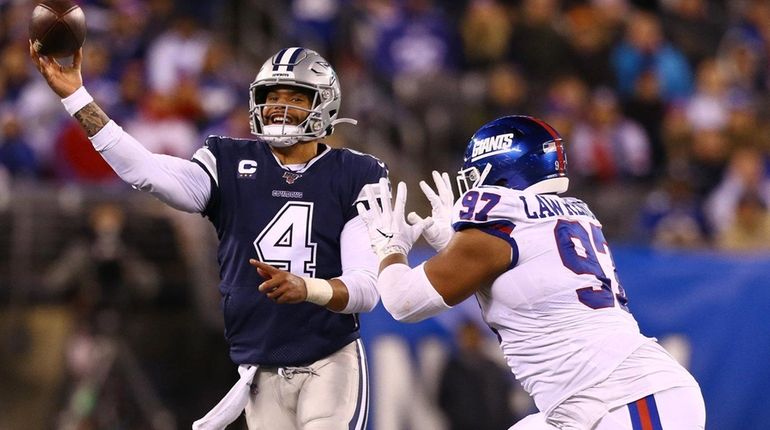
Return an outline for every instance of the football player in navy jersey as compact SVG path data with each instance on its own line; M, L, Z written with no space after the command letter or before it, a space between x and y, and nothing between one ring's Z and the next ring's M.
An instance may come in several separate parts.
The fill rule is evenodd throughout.
M371 191L369 209L359 204L359 212L368 225L371 243L381 260L377 286L386 309L398 320L412 322L428 318L474 295L489 327L495 332L508 365L541 411L517 423L511 430L624 430L651 429L704 430L706 410L698 382L653 339L641 334L615 270L614 262L600 223L583 201L558 195L568 190L567 163L561 136L545 122L529 116L508 116L493 121L480 128L469 141L457 180L462 194L455 202L448 176L434 173L437 192L420 183L433 208L433 224L428 225L417 216L409 213L410 226L404 216L406 185L399 183L393 206L387 194L388 183L380 180L382 207L374 203L376 196ZM440 252L414 269L408 265L406 256L422 230L427 241Z
M213 410L192 425L198 429L222 429L245 409L249 429L364 429L368 410L368 379L365 358L359 335L357 313L371 310L380 300L375 287L377 260L367 241L367 230L354 205L364 199L366 189L388 175L386 165L371 155L327 146L320 140L333 132L336 123L356 121L338 117L342 95L335 71L317 52L299 47L283 49L265 62L249 89L251 129L256 139L238 139L211 135L190 160L151 153L113 121L99 107L84 88L80 71L83 51L76 53L72 65L62 66L55 59L39 56L30 44L30 56L54 92L61 97L66 110L79 121L96 148L122 180L180 210L201 213L213 223L219 238L220 287L226 334L232 360L239 366L240 380Z

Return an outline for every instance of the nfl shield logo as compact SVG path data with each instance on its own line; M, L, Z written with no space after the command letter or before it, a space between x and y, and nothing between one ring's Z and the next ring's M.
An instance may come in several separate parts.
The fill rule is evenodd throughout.
M287 184L292 184L303 175L296 173L287 171L286 173L285 171L282 177L286 180Z

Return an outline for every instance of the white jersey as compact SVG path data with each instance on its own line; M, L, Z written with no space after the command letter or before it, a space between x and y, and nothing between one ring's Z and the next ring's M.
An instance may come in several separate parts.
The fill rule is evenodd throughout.
M650 339L641 334L636 321L626 307L625 294L617 278L611 254L602 232L600 223L581 200L553 195L540 195L494 186L481 186L468 191L457 202L454 209L453 227L457 230L477 228L507 240L512 246L512 266L496 279L491 286L480 289L476 294L486 322L497 334L507 363L524 388L533 398L539 410L547 415L565 399L605 379L634 351Z

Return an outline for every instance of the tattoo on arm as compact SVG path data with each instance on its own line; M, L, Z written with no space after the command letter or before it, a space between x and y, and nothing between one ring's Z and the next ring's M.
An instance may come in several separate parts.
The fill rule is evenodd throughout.
M94 102L90 102L74 115L74 116L79 122L89 137L92 137L107 124L110 120L103 110Z

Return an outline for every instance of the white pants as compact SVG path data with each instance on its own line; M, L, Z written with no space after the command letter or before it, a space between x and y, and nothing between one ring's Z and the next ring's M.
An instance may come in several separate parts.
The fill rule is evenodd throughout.
M705 426L705 406L699 387L677 387L662 391L611 410L605 415L590 429L579 430L639 430L643 429L658 430L703 430ZM545 417L541 412L524 418L508 430L562 430L546 422Z
M680 430L704 430L706 417L705 406L699 387L677 387L660 392L612 410L599 421L593 430L635 430L640 429L663 430L669 429Z
M363 346L360 339L347 345L337 352L306 367L288 368L278 368L260 367L255 377L256 393L250 395L245 411L248 430L362 430L366 428L369 396L368 387L368 375Z

